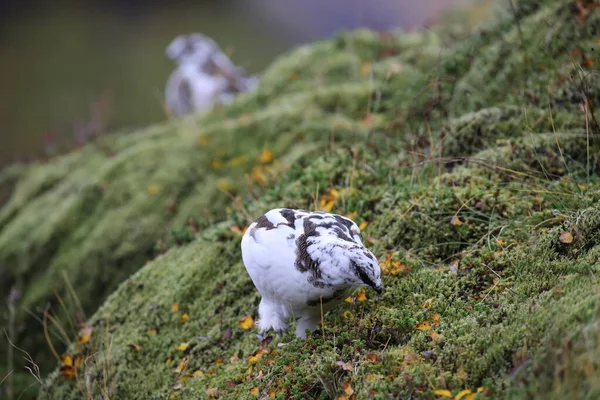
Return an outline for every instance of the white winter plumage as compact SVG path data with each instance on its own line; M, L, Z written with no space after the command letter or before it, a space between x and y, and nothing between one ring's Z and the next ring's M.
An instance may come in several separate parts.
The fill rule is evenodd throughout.
M376 258L362 243L358 226L347 218L333 214L286 209L273 209L249 226L242 239L242 257L247 270L262 297L259 307L258 327L262 333L272 328L280 334L288 328L288 318L298 318L296 336L305 337L305 329L314 330L320 320L322 303L325 311L332 309L351 293L356 286L370 286L380 293L381 289L380 268Z
M166 106L173 115L180 115L196 111L203 111L215 104L231 102L236 94L254 88L258 82L257 78L247 76L243 70L233 64L212 39L199 33L177 36L169 45L166 50L166 56L177 63L177 67L168 79L165 92L166 100Z

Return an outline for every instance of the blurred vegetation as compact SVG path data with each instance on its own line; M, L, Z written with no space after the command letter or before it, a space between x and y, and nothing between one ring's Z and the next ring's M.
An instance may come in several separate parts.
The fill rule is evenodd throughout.
M10 162L48 157L88 142L95 132L88 132L90 122L99 125L96 130L101 134L127 127L144 126L167 119L163 107L164 85L174 66L164 55L164 49L175 36L184 33L200 31L213 37L231 56L234 61L253 73L259 72L279 53L290 46L294 39L281 32L277 35L259 20L246 17L243 8L237 2L183 1L170 2L167 8L162 2L128 4L115 1L107 3L61 0L50 3L38 3L1 21L0 36L0 57L3 61L0 76L0 117L3 123L0 133L0 167Z
M105 137L79 151L41 165L7 168L0 177L10 199L0 210L0 291L18 288L23 298L14 300L14 340L45 370L57 362L61 368L39 380L42 398L202 398L211 397L248 398L399 398L597 398L600 393L598 356L600 227L599 203L600 135L595 106L599 101L600 77L596 70L600 9L590 2L520 0L501 19L485 24L466 41L455 41L456 25L443 25L429 32L388 34L359 31L299 48L269 66L257 91L241 95L234 103L205 115L157 125L123 136ZM268 209L283 206L313 209L323 208L352 217L363 226L365 242L381 260L387 292L379 298L360 292L325 318L325 329L304 342L287 334L284 345L258 341L247 324L260 298L242 266L239 243L244 227ZM35 379L25 377L19 355L9 362L17 368L11 388L21 390ZM44 326L57 349L55 361L45 339Z

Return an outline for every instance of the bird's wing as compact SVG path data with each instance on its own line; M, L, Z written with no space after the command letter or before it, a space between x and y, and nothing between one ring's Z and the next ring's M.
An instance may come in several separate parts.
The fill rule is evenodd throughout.
M271 227L261 226L260 220L249 226L242 240L243 261L247 268L259 269L282 268L294 267L295 257L295 239L296 237L294 228L287 225L282 224Z

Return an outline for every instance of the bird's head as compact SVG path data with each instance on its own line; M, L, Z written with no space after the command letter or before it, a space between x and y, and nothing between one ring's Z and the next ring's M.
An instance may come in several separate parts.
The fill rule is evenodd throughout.
M214 53L220 51L216 42L207 36L199 33L194 33L189 35L180 35L174 38L171 43L167 46L165 53L168 58L179 64L191 61L199 64L205 62L212 57Z
M349 262L351 282L357 286L367 286L373 288L380 295L383 289L381 278L381 270L377 258L367 249L361 246L356 246L351 249L349 253Z

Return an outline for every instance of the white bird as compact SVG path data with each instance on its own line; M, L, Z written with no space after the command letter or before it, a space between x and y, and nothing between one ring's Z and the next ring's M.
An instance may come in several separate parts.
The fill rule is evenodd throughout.
M281 208L270 210L249 226L242 239L241 245L243 262L254 284L262 296L259 306L259 317L258 326L261 334L272 328L280 335L287 329L289 318L298 318L296 336L306 338L306 329L314 330L320 321L322 304L324 312L330 310L351 294L352 290L359 286L369 286L381 294L382 286L377 258L362 244L359 227L348 218L334 214Z
M203 111L215 104L231 102L236 94L253 89L258 83L258 78L251 76L247 76L243 69L234 65L223 52L214 40L205 35L198 33L193 34L177 36L168 46L166 50L166 56L175 62L177 66L168 79L165 92L166 106L170 113L177 116L196 111Z

